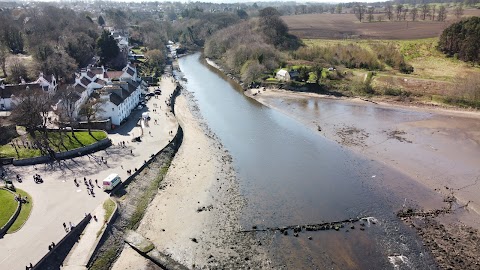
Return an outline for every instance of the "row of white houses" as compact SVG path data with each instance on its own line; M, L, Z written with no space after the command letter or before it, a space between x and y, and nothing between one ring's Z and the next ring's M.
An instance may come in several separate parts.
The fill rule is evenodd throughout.
M147 85L140 78L134 65L128 64L120 71L108 71L103 67L88 67L82 70L77 74L73 85L66 85L58 86L56 81L53 75L46 78L41 73L39 77L35 82L29 83L23 83L15 85L5 85L0 83L0 110L11 110L15 103L15 96L19 96L21 92L30 89L40 89L52 96L60 98L52 109L58 113L65 111L66 107L72 112L71 116L80 121L84 120L80 115L80 108L90 99L101 99L102 110L94 117L98 120L111 119L111 123L116 126L120 125L130 114L140 101L141 94L145 94L147 90ZM61 95L61 91L67 91L67 88L73 89L67 97Z

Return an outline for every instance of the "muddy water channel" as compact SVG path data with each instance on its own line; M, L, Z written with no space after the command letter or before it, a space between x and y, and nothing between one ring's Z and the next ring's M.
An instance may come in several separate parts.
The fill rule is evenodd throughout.
M193 93L201 113L207 124L216 134L231 154L237 171L242 193L248 204L241 215L242 226L247 230L296 225L317 224L361 217L372 217L369 221L361 220L353 224L344 223L328 230L309 231L303 230L295 237L292 229L287 236L278 231L255 232L260 242L268 251L272 267L278 269L435 269L434 263L413 230L404 226L395 216L395 212L401 208L405 198L402 193L385 187L382 182L399 183L396 187L419 198L431 196L430 192L416 185L404 175L353 153L335 142L330 141L293 119L244 96L240 88L210 67L200 61L200 53L178 59L180 68L186 80L184 87ZM335 106L335 110L339 110L340 103ZM349 117L348 112L343 117Z

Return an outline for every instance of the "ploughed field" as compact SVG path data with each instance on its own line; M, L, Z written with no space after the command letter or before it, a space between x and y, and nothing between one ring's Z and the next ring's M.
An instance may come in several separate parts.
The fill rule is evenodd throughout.
M447 16L447 22L432 21L428 20L424 21L420 20L415 22L409 21L405 21L359 22L354 14L305 14L299 15L282 16L282 18L288 26L291 33L301 38L332 38L336 39L347 38L361 38L384 39L415 39L436 37L440 35L444 29L450 25L455 19L453 15ZM466 10L464 15L471 16L480 16L480 10Z

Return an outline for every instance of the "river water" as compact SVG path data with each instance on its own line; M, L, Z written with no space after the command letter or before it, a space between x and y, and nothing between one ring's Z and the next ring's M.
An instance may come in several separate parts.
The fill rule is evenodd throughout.
M179 59L180 69L186 79L185 88L194 95L201 113L206 122L219 138L231 155L237 172L241 191L247 202L247 206L241 214L241 223L248 230L254 225L260 228L322 223L358 217L373 217L378 221L373 224L365 223L365 230L361 230L358 222L354 230L349 226L340 230L305 232L296 237L269 232L257 232L259 239L269 239L265 244L275 269L435 269L434 264L413 231L402 224L395 216L395 212L400 208L405 199L397 196L395 191L380 188L382 181L399 182L405 180L406 176L355 154L336 143L328 140L298 122L243 95L242 90L215 70L201 61L201 55L197 53Z

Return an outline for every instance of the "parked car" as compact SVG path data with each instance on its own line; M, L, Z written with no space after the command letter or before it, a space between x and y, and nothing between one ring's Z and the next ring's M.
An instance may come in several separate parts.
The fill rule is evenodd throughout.
M148 93L147 96L151 96L150 97L155 95L155 93Z
M138 105L137 108L139 110L143 109L143 106L142 105Z

